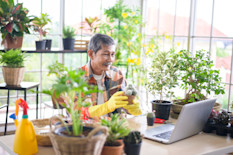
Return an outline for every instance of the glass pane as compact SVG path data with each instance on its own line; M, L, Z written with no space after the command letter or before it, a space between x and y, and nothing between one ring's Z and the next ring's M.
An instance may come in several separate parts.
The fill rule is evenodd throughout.
M222 81L225 82L229 83L230 81L230 71L231 65L232 47L231 40L227 39L213 39L211 55L213 61L214 59L215 67L218 69L220 69L220 74L222 78Z
M160 3L160 10L159 15L160 13L159 20L159 29L158 27L159 34L173 35L174 33L174 23L175 7L175 2L177 1L173 0L161 0Z
M177 51L184 50L182 49L187 49L187 37L176 37L178 36L174 37L174 47L176 50Z
M220 95L217 97L217 101L215 101L219 103L223 106L220 108L224 109L227 109L228 107L228 103L229 89L229 85L226 85L225 88L225 94L224 95ZM231 93L233 91L232 87L231 89Z
M47 39L51 39L52 41L51 50L58 50L59 49L59 45L61 38L61 36L59 35L49 35L48 33L47 38Z
M43 72L42 75L42 90L49 89L50 89L52 85L55 81L56 80L56 76L54 75L52 75L48 76L48 72Z
M37 70L37 72L40 68L40 54L38 53L39 54L35 53L29 53L27 57L27 61L25 63L26 71L30 71Z
M202 50L210 51L209 50L209 40L211 39L207 38L194 38L193 41L193 51Z
M66 27L68 25L73 26L82 22L81 20L82 10L82 4L81 0L67 0L69 1L65 1L65 23ZM87 11L88 9L90 13L92 9L90 7L94 5L89 5L89 9L88 7ZM74 13L75 11L75 15Z
M49 23L47 27L46 25L46 28L50 28L49 30L49 34L59 34L60 20L60 1L56 0L50 0L48 1L43 1L42 11L43 13L47 13L49 16L52 22L53 23Z
M156 34L158 27L158 12L159 4L159 0L148 0L146 6L146 19L147 17L145 27L145 33L148 35L156 35Z
M76 53L78 54L65 54L65 66L70 66L68 67L72 66L73 68L77 68L82 66L87 63L87 54L82 54Z
M189 26L190 7L190 0L177 0L176 17L176 22L175 35L188 36Z
M29 11L29 13L27 14L32 15L39 16L41 12L41 0L33 0L33 4L31 0L18 0L19 3L23 3L23 7L27 8Z
M37 73L33 72L25 72L23 81L37 82L41 81L40 80L40 75L38 71L38 73L36 72Z
M23 42L22 49L25 50L35 50L36 48L35 41L39 40L38 37L39 39L39 35L31 35L33 34L30 35L24 34Z
M212 4L213 0L204 0L206 1L201 0L197 0L196 3L196 17L195 28L194 35L197 36L210 36L211 27L212 11Z
M42 54L42 70L48 70L48 66L56 62L57 60L58 62L58 54L55 54L50 53L46 54Z
M233 1L231 0L215 0L214 20L213 25L215 30L213 32L213 36L226 37L232 37L233 35L232 27L233 27L232 17L233 11L232 7L233 5Z

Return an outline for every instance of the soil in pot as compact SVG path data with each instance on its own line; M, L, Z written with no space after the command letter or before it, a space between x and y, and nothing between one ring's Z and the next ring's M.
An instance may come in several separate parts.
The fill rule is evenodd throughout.
M152 111L155 110L155 112L156 118L165 119L163 120L168 120L169 118L170 112L170 108L172 104L172 102L168 101L162 101L162 102L161 104L159 100L153 100L152 102L151 100L152 106Z
M63 127L59 128L54 131L55 133L56 134L61 136L74 137L75 137L72 132L72 126L68 126L69 130L71 131L71 135L69 135L65 127ZM83 129L83 134L76 137L86 137L88 135L91 130L93 130L93 128L92 127L88 127L84 126ZM99 132L94 135L98 135L101 134L100 130Z

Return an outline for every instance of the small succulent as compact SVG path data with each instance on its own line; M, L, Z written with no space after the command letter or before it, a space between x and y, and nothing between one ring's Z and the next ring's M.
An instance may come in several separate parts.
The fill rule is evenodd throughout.
M125 92L125 95L132 96L130 95L136 96L137 95L137 91L136 90L133 86L132 84L129 84L126 88L124 92Z
M155 116L154 112L149 112L148 114L147 112L147 117L151 118L155 117Z
M221 110L223 111L219 113L215 120L217 124L222 125L228 125L230 118L230 116L227 111L223 110Z
M124 137L124 142L127 143L134 144L138 144L142 142L142 137L140 132L138 131L131 131L128 135Z

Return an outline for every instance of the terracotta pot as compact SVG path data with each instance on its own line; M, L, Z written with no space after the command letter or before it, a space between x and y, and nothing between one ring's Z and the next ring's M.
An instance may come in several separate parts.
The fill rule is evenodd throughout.
M23 37L17 37L17 36L14 38L13 38L8 34L4 40L3 39L3 43L4 49L8 49L6 50L10 49L14 49L21 48L22 47Z
M132 95L126 95L128 98L128 103L129 101L128 105L129 105L133 104L133 100L134 100L136 96Z
M101 154L102 155L122 155L123 150L124 146L123 142L119 142L120 145L118 146L104 146L102 151Z
M11 85L15 86L20 85L20 84L22 81L24 77L25 67L17 68L13 68L5 67L6 66L2 67L2 69L4 80L7 85Z

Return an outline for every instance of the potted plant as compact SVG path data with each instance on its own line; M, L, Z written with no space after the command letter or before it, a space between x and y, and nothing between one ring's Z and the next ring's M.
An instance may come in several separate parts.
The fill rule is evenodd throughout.
M135 88L134 88L132 84L128 84L124 91L125 94L128 98L128 103L129 101L128 105L133 104L133 100L134 100L137 94L137 92Z
M15 0L0 0L0 29L2 36L2 43L1 43L4 47L6 49L16 48L20 48L22 47L23 35L25 33L30 34L29 28L31 25L30 26L31 20L32 22L34 18L32 16L28 16L28 9L27 9L23 7L23 3L17 3L15 6L14 1Z
M67 26L63 28L63 46L64 50L72 50L74 49L75 37L76 33L75 35L75 29L73 27Z
M4 52L0 53L0 63L4 64L3 65L2 69L4 80L7 85L12 85L17 86L15 85L20 85L20 84L23 79L25 70L24 63L26 56L24 53L22 53L20 49L11 49L11 50Z
M214 108L211 112L211 113L208 119L206 124L205 125L203 129L203 132L210 133L214 130L216 129L216 119L218 115L218 111L215 111Z
M153 126L154 125L155 117L155 113L153 112L148 112L147 115L147 125L149 126Z
M147 85L147 87L152 94L155 95L159 95L159 99L151 101L152 105L152 110L155 110L155 114L157 118L164 119L166 120L169 119L170 109L171 104L172 106L172 101L168 101L164 99L164 97L171 98L174 94L173 90L172 90L177 84L178 76L178 57L175 53L173 49L169 49L171 50L167 52L163 51L158 51L153 58L151 69L149 72L149 77Z
M41 17L35 17L34 22L33 20L33 25L34 31L39 33L39 41L36 41L36 50L45 50L46 48L46 42L49 50L51 47L51 41L48 41L48 44L46 40L42 40L42 38L46 36L48 28L47 30L45 27L50 21L51 23L51 21L48 14L46 13L41 13Z
M179 55L179 72L180 70L179 77L180 77L182 82L181 87L183 89L187 92L184 99L174 101L175 104L172 105L172 110L177 116L182 108L182 105L198 101L207 99L207 96L213 94L215 95L224 94L224 88L222 84L221 83L221 78L219 72L220 71L213 68L214 64L207 52L203 50L199 50L192 56L189 51L185 50L181 50L178 55Z
M142 136L140 132L138 131L131 131L128 135L123 138L124 144L125 144L124 149L125 153L128 155L138 155L140 154L140 150L142 142Z
M94 126L90 127L86 124L84 125L83 119L84 119L85 108L91 104L85 101L85 96L93 92L97 91L96 87L88 85L88 83L82 78L86 72L79 70L65 69L66 73L58 77L57 78L56 82L52 85L52 89L43 91L43 92L52 96L55 89L55 94L58 98L59 96L63 98L63 103L59 103L64 107L65 107L70 116L72 124L67 124L61 119L63 126L58 126L52 129L50 136L51 141L56 154L64 154L64 152L69 155L80 154L100 154L106 138L107 136L107 128L101 127L94 128ZM51 122L58 117L52 117L50 121Z
M223 110L219 113L218 114L215 120L216 124L216 134L219 135L226 136L228 132L228 125L230 122L230 116L227 111Z
M115 155L121 155L123 150L123 142L118 139L125 137L124 136L128 135L130 131L126 125L125 124L126 120L125 119L121 119L119 114L112 114L110 120L105 119L107 118L101 119L101 125L108 127L108 136L104 145L101 155L110 155L108 154Z

